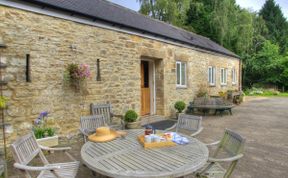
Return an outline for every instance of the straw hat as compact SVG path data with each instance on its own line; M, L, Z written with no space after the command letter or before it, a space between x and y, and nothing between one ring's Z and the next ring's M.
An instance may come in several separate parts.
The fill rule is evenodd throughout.
M88 138L90 141L97 142L107 142L113 140L118 136L117 132L116 132L112 130L111 131L109 127L100 127L96 129L96 133L89 136Z

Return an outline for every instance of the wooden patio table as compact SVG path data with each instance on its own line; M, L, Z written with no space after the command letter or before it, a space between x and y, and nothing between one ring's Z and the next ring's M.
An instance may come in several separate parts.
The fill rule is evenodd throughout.
M203 167L208 159L209 152L207 146L198 140L187 135L182 135L189 139L189 144L183 145L177 145L172 147L145 149L138 141L136 136L143 134L145 130L139 129L135 129L133 130L127 130L128 134L125 138L121 138L108 142L102 143L86 142L81 149L81 157L83 162L87 167L96 172L110 177L125 178L146 178L155 177L159 178L168 177L178 177L190 174Z

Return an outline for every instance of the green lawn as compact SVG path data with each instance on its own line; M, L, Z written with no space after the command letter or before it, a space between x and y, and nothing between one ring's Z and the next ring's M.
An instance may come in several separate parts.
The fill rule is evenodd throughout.
M264 92L263 94L254 94L250 95L252 94L248 94L245 96L259 96L274 97L288 97L288 93L286 92L277 94L268 92Z

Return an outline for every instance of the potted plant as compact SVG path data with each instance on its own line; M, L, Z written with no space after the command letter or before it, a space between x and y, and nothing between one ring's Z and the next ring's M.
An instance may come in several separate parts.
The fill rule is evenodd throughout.
M178 119L178 117L179 113L183 113L181 112L185 109L186 105L183 101L178 101L174 104L174 108L177 110L176 115L176 119Z
M46 111L42 112L41 112L38 118L34 120L34 124L33 131L37 141L40 145L51 147L53 146L57 146L59 141L58 141L59 139L57 135L55 135L55 129L49 126L48 126L47 122L48 112Z
M141 125L141 123L138 118L138 114L133 110L128 110L125 114L124 119L126 124L126 128L131 129L135 129L140 127Z

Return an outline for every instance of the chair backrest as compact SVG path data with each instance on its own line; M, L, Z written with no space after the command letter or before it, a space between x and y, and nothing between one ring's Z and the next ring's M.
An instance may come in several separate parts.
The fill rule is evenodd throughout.
M235 156L238 154L244 153L243 152L244 150L245 138L242 137L242 136L235 132L228 129L226 129L223 137L220 142L219 146L218 147L214 154L214 158L215 157L217 156L219 152L223 151L222 150L227 153L231 156Z
M94 115L103 115L105 119L105 123L107 123L109 125L111 123L111 119L112 107L110 103L106 104L96 104L92 103L90 106L91 110L91 114Z
M12 144L11 145L13 156L16 162L21 164L26 165L34 158L40 153L42 153L41 149L38 144L35 138L33 133L32 132L28 134L19 138Z
M80 127L83 129L94 130L99 127L104 126L105 126L105 122L104 117L103 115L94 115L90 116L82 116L80 119Z
M177 133L179 129L182 129L192 131L198 131L200 129L202 120L202 117L198 116L183 114L179 114L178 119L176 130Z

